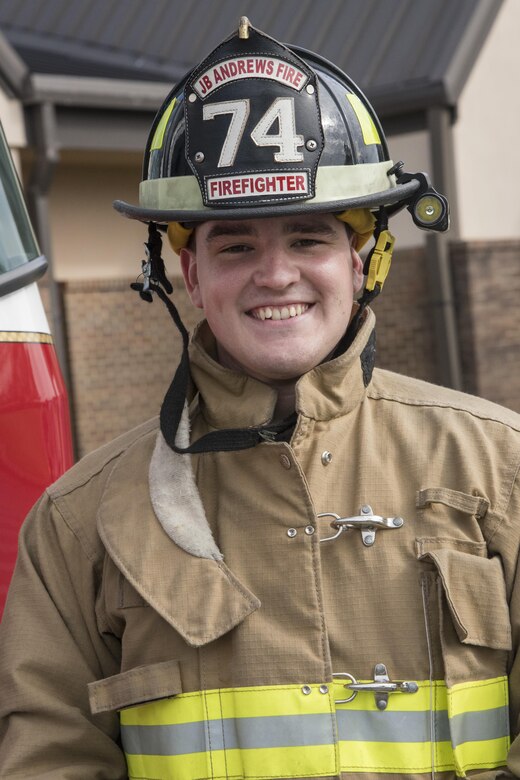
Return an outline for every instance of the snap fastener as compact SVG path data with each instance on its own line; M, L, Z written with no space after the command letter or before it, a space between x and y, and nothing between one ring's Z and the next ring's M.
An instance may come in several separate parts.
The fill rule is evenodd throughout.
M289 528L287 531L287 533L288 537L292 538L296 536L297 534L297 530L294 528Z
M301 690L304 695L308 695L311 693L311 689L309 686L305 685L303 685Z
M326 685L321 685L319 688L320 693L323 694L327 694L329 690L328 686Z
M332 453L328 451L324 451L321 456L321 461L324 466L326 466L330 464L332 460Z
M311 535L315 533L315 529L314 526L310 525L309 525L304 528L306 535Z
M282 454L281 456L280 454L280 462L282 466L286 469L290 469L292 464L290 459L286 454Z

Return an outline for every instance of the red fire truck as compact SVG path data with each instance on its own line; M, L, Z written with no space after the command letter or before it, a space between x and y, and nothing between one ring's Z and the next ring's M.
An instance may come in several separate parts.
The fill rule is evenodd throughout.
M25 206L20 185L3 130L0 124L0 618L16 557L17 536L24 517L43 490L67 469L73 462L70 422L66 392L36 281L46 271L47 261L40 253Z

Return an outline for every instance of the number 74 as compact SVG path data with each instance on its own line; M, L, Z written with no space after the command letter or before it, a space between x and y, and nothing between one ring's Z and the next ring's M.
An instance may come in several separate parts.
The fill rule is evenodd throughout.
M305 143L302 135L296 133L294 103L294 98L286 97L278 97L272 103L251 132L250 137L258 147L278 147L278 152L274 152L274 161L280 163L290 163L301 162L304 158L303 153L297 150ZM203 120L211 120L220 115L231 114L231 119L220 155L218 163L218 168L233 166L250 112L250 100L246 98L203 105ZM278 120L278 133L267 133Z

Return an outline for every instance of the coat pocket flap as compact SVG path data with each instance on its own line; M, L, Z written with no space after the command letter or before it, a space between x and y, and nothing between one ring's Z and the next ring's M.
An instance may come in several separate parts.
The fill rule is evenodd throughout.
M499 557L490 558L484 557L480 544L467 542L462 543L454 549L439 546L442 540L437 540L429 546L428 540L418 540L418 557L423 560L430 560L435 566L438 572L458 637L461 643L501 650L512 650L511 629L504 577Z
M176 659L149 665L137 667L111 677L90 683L88 687L91 712L94 714L121 709L125 707L133 706L182 693L179 663Z
M432 504L442 504L448 507L458 510L464 514L473 515L479 518L483 518L486 514L489 508L489 501L485 498L481 496L473 494L469 494L443 487L427 488L420 490L416 493L416 508L425 508Z

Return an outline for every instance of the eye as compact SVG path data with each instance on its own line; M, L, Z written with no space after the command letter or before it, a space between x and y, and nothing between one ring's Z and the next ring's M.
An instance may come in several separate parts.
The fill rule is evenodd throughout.
M293 241L293 246L303 248L307 248L307 247L311 248L318 245L325 243L321 240L314 238L300 238Z
M247 252L252 251L252 247L250 245L242 244L234 244L227 246L223 247L218 251L221 253L234 254L238 254Z

